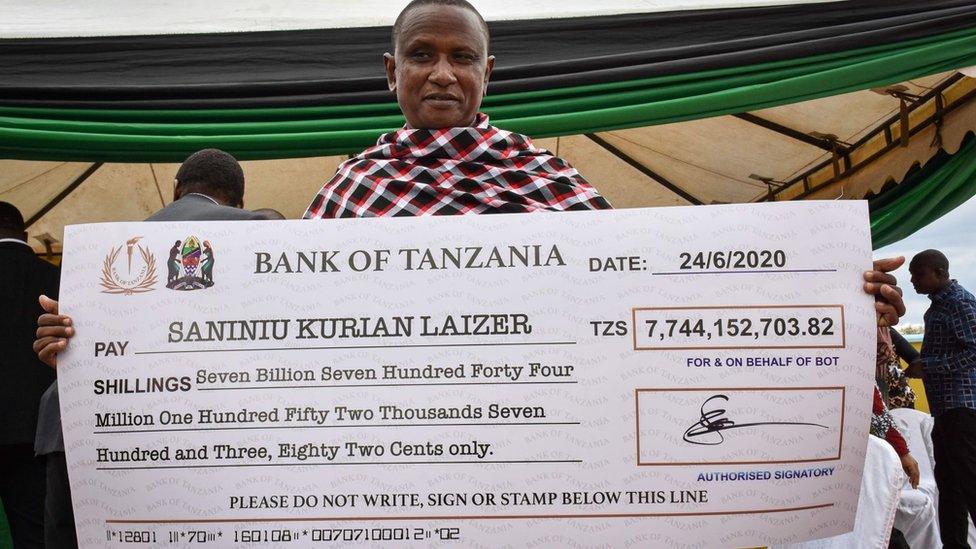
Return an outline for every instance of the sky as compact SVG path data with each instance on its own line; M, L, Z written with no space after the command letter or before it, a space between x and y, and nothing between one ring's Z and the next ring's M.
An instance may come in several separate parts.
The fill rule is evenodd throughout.
M972 292L976 292L976 197L967 202L909 237L875 251L874 259L903 255L907 258L905 265L895 272L899 285L904 290L907 311L899 326L910 324L918 325L923 324L923 315L930 302L927 296L916 294L909 281L908 263L913 255L925 249L933 248L941 251L948 257L950 268L950 277L956 279L964 287Z

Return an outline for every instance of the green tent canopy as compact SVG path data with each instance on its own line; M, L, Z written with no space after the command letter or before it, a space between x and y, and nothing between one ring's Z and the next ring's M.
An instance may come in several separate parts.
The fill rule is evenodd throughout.
M875 208L875 239L878 244L906 236L975 192L963 176L939 179L956 182L949 200L936 192L909 193L898 184L945 173L935 167L961 163L974 154L962 138L976 127L973 81L955 70L976 64L976 5L964 0L714 1L714 9L694 9L695 2L677 2L664 12L612 0L598 7L582 2L561 2L555 19L546 8L484 6L491 28L496 67L483 108L496 125L528 134L574 164L617 207L726 203L774 200L889 197L887 206ZM36 248L57 251L65 223L141 219L169 200L175 164L200 147L219 147L246 161L249 207L274 207L296 218L339 163L404 122L385 82L379 55L389 48L390 23L400 4L382 10L368 1L359 6L302 14L309 22L296 25L285 7L273 16L254 17L257 4L237 1L227 17L206 23L178 11L135 16L119 4L117 18L89 18L69 30L31 6L15 4L12 17L0 26L0 169L0 199L16 203L30 220Z

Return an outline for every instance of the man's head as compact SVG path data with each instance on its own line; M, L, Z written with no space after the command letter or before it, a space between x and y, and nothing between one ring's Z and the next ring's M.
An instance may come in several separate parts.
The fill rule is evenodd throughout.
M917 293L922 294L934 294L943 289L949 282L949 262L945 255L938 250L930 249L919 253L912 258L909 267L911 275L911 281Z
M465 0L413 0L403 10L394 23L392 37L394 51L384 55L389 88L396 93L399 105L410 127L424 129L468 126L472 124L480 108L494 63L494 57L489 55L489 34L487 24L474 7Z
M13 238L26 241L27 237L25 222L21 212L12 204L5 202L0 202L0 238Z
M181 165L175 177L174 201L190 193L199 193L210 197L224 205L239 208L243 207L244 181L243 170L234 157L227 153L217 149L204 149L189 156Z

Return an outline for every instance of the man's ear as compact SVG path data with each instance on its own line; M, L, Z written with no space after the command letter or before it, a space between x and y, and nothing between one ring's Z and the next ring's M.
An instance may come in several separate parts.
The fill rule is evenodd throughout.
M394 55L388 52L384 54L384 63L387 77L388 89L392 92L396 92L396 63Z
M185 194L185 190L180 185L178 180L174 179L174 183L173 200L174 202L178 200Z
M493 55L489 55L486 61L486 65L484 77L484 81L483 96L487 94L487 85L488 85L495 61L495 57Z

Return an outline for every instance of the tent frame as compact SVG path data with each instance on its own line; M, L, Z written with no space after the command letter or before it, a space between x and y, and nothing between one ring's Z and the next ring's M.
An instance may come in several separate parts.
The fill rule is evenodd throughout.
M898 147L906 146L906 141L900 137L896 140L892 127L896 125L901 128L905 119L910 119L911 114L930 105L934 105L934 113L910 128L908 134L909 138L921 132L933 124L939 127L946 115L976 99L976 86L956 100L947 104L945 98L945 92L956 85L967 85L962 74L956 73L907 106L905 110L889 117L846 150L842 156L845 160L843 168L837 169L836 154L787 181L769 197L764 198L759 201L776 200L786 191L802 183L803 191L789 199L800 199L849 177ZM885 145L878 151L856 164L850 163L850 153L880 137L883 137ZM833 176L813 185L814 176L829 167L834 171Z

